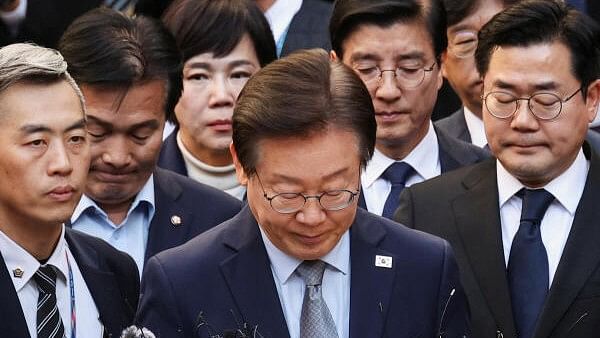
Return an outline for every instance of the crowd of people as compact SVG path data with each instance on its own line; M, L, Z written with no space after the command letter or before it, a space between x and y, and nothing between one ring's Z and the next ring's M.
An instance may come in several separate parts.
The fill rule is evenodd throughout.
M593 129L600 102L600 28L595 1L529 0L215 0L55 2L28 0L3 0L0 9L0 173L0 336L14 338L194 337L351 338L378 337L537 338L596 337L600 329L600 211L600 134ZM439 95L445 84L453 89L461 108L449 104ZM440 110L444 118L433 121Z

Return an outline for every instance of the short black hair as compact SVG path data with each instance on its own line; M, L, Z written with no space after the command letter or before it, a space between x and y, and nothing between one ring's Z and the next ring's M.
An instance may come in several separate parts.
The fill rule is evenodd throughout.
M165 80L167 87L167 95L164 109L167 120L174 121L174 108L178 101L182 90L182 62L181 55L172 36L158 20L141 16L133 18L128 17L121 13L107 8L99 8L88 12L74 21L63 35L59 43L59 49L68 63L69 71L75 80L80 84L111 88L112 87L127 89L138 83L150 80Z
M337 0L334 5L329 27L332 48L339 57L343 58L343 44L347 37L361 25L366 24L371 24L381 27L386 28L398 22L410 22L416 20L421 20L425 23L433 43L435 57L439 60L447 46L445 10L441 0L419 0L428 3L424 5L414 0Z
M266 66L258 72L249 80L240 94L233 115L233 144L240 162L248 176L254 175L259 156L260 141L266 139L297 137L306 137L323 132L330 128L337 128L351 132L355 135L358 141L358 154L363 168L373 155L376 135L376 124L374 110L369 92L355 72L339 61L331 61L326 51L321 49L313 49L295 52Z
M248 34L254 46L259 63L263 67L277 58L274 39L269 25L263 14L253 0L181 0L173 3L169 6L162 19L165 25L175 37L178 46L182 52L184 62L197 55L205 53L213 53L215 57L223 57L227 55L238 45L244 34Z
M457 24L473 14L474 11L480 6L486 6L486 0L442 0L446 11L446 18L448 26L452 26ZM505 8L509 6L518 2L520 0L493 0L503 4L501 5Z
M510 46L523 47L539 44L558 42L563 43L570 51L572 64L571 69L575 77L581 82L582 88L587 88L590 83L600 77L600 27L595 21L576 10L569 7L559 0L526 0L507 9L497 15L480 30L479 41L475 56L477 69L483 77L487 72L492 54L499 47L506 47ZM582 90L584 100L586 97L586 91Z

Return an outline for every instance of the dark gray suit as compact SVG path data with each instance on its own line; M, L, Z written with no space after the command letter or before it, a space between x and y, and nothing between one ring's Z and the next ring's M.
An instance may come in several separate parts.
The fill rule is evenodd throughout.
M327 52L331 50L328 27L333 7L331 1L319 0L303 0L300 10L296 14L290 23L289 28L284 43L281 54L282 58L292 52L299 49L318 48L324 48Z
M448 240L454 248L461 272L461 280L470 303L472 332L473 337L494 337L501 331L504 337L516 337L503 252L495 159L491 159L404 189L399 208L396 213L395 220L413 228L437 235ZM598 337L600 330L600 244L600 209L597 205L600 195L600 158L586 143L584 151L591 164L584 191L577 209L570 234L566 244L533 338L560 337L580 338Z

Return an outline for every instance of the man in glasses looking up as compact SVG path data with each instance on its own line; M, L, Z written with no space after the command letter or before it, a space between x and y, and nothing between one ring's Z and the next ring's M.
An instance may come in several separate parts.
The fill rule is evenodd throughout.
M593 337L600 331L600 303L598 281L600 277L600 211L596 203L600 197L600 159L585 140L589 122L596 116L600 92L600 52L597 42L600 38L600 27L589 18L555 0L533 0L517 4L500 13L482 28L475 57L478 70L483 77L483 118L490 149L497 159L489 160L404 190L396 217L401 223L447 238L456 250L463 283L469 299L473 337L503 336L508 337Z
M180 246L157 255L148 261L142 283L143 294L136 320L162 337L211 337L237 327L236 317L250 328L257 327L261 337L291 338L432 337L445 332L448 337L462 337L466 330L466 307L451 249L446 242L432 236L413 231L357 207L360 171L372 155L375 142L376 124L369 93L354 72L340 62L332 62L324 50L311 50L293 54L268 65L253 76L242 90L233 114L233 143L231 149L240 182L247 186L247 206L234 218Z
M444 13L438 0L423 0L422 3L410 0L341 0L336 2L330 23L330 31L333 50L331 54L334 59L338 59L353 69L363 81L368 89L374 106L377 125L376 149L373 158L361 177L363 196L358 204L374 213L391 218L397 206L399 194L403 188L460 167L477 162L487 156L484 151L464 142L460 142L434 129L430 118L442 83L440 67L440 57L446 46Z

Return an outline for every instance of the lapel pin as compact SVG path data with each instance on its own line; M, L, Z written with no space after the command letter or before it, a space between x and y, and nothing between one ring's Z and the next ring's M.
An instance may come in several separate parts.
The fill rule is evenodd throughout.
M22 278L22 277L24 273L23 269L17 268L13 270L13 276L16 278Z
M375 266L378 267L388 268L392 268L392 264L393 260L391 256L376 255L375 260Z
M182 225L182 219L181 217L177 215L172 215L170 219L172 225L174 226L178 226Z

